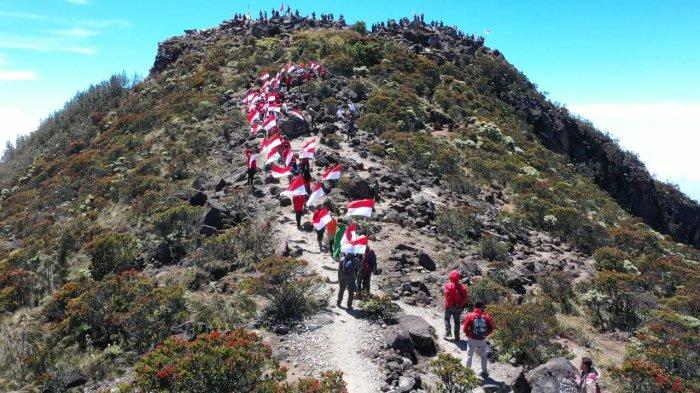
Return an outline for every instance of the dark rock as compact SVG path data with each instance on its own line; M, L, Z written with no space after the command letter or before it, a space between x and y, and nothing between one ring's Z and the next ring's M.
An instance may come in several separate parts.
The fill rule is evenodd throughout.
M288 138L293 139L310 133L310 128L308 122L295 117L291 117L280 124L280 132Z
M202 225L202 226L200 229L199 233L206 236L210 236L218 234L218 230L215 228L211 226L206 225Z
M418 255L418 259L419 257L418 264L427 270L432 271L436 270L436 265L435 261L426 253L422 253Z
M221 180L214 186L215 191L221 191L227 186L227 182L223 179L219 179Z
M397 350L403 355L413 359L415 358L414 349L414 344L411 337L407 331L399 327L391 326L387 331L385 338L386 343L387 347Z
M63 389L65 390L73 388L84 385L87 381L87 377L80 373L76 372L68 372L63 378Z
M161 264L166 265L170 264L174 260L171 249L169 244L163 241L158 247L156 253L155 259L159 261Z
M412 341L417 352L425 356L435 356L437 353L437 346L434 339L434 330L422 317L414 315L404 315L399 320L399 327L408 333Z
M529 384L532 393L569 392L577 392L576 388L575 379L578 373L577 370L566 358L561 357L552 359L544 364L537 367L531 371L526 375L526 379Z
M310 232L314 230L313 225L311 222L307 221L302 224L302 229L307 232Z
M274 326L273 331L276 334L281 335L285 335L289 333L290 329L289 327L285 325L280 324Z
M199 191L192 195L189 199L189 204L193 206L204 206L208 198L206 194L200 191Z
M290 249L286 240L282 240L275 249L274 256L279 257L288 257L290 254Z
M284 207L291 206L292 202L292 200L288 197L284 196L280 196L278 199L281 207Z

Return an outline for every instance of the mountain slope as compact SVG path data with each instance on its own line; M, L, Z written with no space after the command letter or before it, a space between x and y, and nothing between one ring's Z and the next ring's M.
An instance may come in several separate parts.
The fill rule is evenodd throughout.
M281 127L297 147L306 136L318 135L320 147L314 165L315 176L329 165L342 164L347 172L327 198L340 214L347 200L368 197L375 180L381 192L374 221L360 224L378 253L383 272L373 283L404 311L423 309L426 316L440 308L441 282L454 267L468 279L472 296L487 296L493 313L505 324L493 338L500 359L528 369L567 349L577 355L594 351L610 379L609 387L624 388L654 379L647 391L694 390L698 385L692 348L697 332L699 280L695 250L657 233L624 209L677 240L698 246L698 206L674 190L652 180L641 164L597 131L545 100L528 80L479 39L448 28L413 20L390 21L367 32L363 24L293 16L266 21L230 20L213 29L189 32L161 43L150 77L135 84L118 76L79 95L7 155L1 167L3 248L0 252L0 306L7 314L3 325L1 386L13 389L32 387L60 390L77 372L85 375L88 389L133 382L143 388L148 369L161 355L156 345L174 332L179 335L244 326L258 331L276 352L285 349L271 315L270 286L301 283L314 272L324 274L322 255L315 255L308 235L290 236L291 210L279 193L287 184L260 177L254 194L245 185L243 147L259 144L247 126L241 101L262 70L274 71L290 62L320 61L331 74L285 91L285 100L300 107L310 124L308 128L288 120ZM344 142L345 125L335 118L337 107L351 100L360 108L357 137ZM334 313L331 332L343 323L338 310L312 300L311 283L300 304ZM281 254L309 256L311 271L287 260L269 259L278 247ZM530 328L543 332L547 346L509 339L531 335ZM622 362L617 339L628 340L636 332L629 356ZM308 365L277 354L297 372L319 372ZM370 369L380 373L396 355L381 354ZM431 377L421 354L409 374ZM372 325L369 342L384 342L383 328ZM655 349L654 343L675 335L684 339ZM349 383L357 384L359 371L352 366ZM270 264L288 269L280 280ZM303 320L296 325L299 332L314 325ZM535 311L542 314L536 322L526 318ZM297 317L317 318L299 310ZM343 369L336 359L330 369Z

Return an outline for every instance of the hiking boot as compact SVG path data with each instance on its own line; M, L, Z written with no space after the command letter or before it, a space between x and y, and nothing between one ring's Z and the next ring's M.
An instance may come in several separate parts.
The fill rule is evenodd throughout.
M451 332L449 331L447 331L444 336L445 339L447 339L451 338Z
M487 379L489 377L489 373L487 372L482 372L480 375L483 379Z
M460 341L460 336L458 335L455 336L455 341L458 342Z
M352 309L353 311L353 307L352 304L348 304L347 309L351 311Z

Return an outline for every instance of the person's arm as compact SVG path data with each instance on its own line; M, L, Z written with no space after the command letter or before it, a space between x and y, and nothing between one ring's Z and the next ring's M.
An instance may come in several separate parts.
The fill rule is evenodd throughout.
M462 330L465 334L469 335L471 328L472 317L470 312L470 314L468 314L463 323Z
M494 326L493 321L490 315L487 315L485 319L486 319L487 327L487 333L486 335L488 336L492 334L494 330Z

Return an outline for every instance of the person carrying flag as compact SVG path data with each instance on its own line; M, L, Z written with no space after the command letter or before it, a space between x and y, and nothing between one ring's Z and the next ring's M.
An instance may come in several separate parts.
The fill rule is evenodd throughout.
M292 197L293 205L293 209L295 213L295 217L296 221L297 229L302 230L301 224L301 220L305 211L305 204L307 199L307 195L296 195Z
M368 296L370 293L370 287L371 275L376 272L377 266L377 262L376 255L373 249L371 249L368 245L363 256L361 268L359 269L357 283L357 292L365 292Z
M257 164L256 155L249 146L245 150L246 163L247 167L247 184L255 191L254 181L254 177L257 171Z
M333 256L334 250L335 237L337 232L338 226L338 219L334 217L333 217L326 227L326 231L328 239L329 245L329 251L331 256Z

